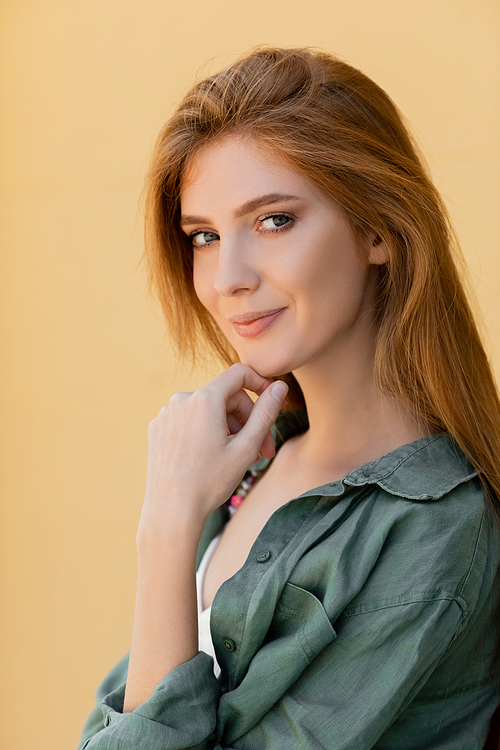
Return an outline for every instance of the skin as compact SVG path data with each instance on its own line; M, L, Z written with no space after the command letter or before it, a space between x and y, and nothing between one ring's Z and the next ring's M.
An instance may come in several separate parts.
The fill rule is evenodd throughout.
M285 383L270 384L269 377L292 370L304 393L310 424L308 432L286 442L262 479L257 483L227 527L205 574L203 604L208 607L220 584L240 568L260 530L277 507L310 488L337 479L361 465L429 433L428 429L378 388L373 373L375 328L375 266L388 260L384 243L374 243L375 236L356 237L341 207L268 152L246 138L228 137L199 151L184 175L181 202L184 232L192 238L194 258L194 284L197 295L237 351L241 361L194 393L176 394L150 425L147 485L137 538L139 565L136 611L124 711L131 711L150 696L157 684L170 670L196 655L198 649L195 568L196 552L203 524L210 512L227 499L258 453L271 458L275 450L269 433L287 392ZM283 309L271 326L255 337L243 337L229 319L236 314ZM243 388L258 395L255 405Z

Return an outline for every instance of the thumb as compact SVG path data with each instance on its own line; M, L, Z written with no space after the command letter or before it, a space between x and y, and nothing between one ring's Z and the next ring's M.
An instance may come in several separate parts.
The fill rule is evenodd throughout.
M273 383L268 389L271 395L277 400L279 404L279 408L281 408L289 389L287 384L283 381L278 380Z
M288 385L282 381L275 381L258 398L245 425L235 438L240 445L244 442L250 458L254 457L259 451L263 454L271 453L268 457L274 456L274 444L270 433L270 429L276 421L288 391Z
M283 381L278 380L271 384L271 386L266 389L266 393L270 395L273 402L271 406L278 409L272 423L273 424L277 417L281 408L282 408L289 389L288 385Z

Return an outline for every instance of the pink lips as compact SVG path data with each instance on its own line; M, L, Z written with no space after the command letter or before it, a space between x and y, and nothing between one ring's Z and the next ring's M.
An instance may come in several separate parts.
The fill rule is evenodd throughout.
M277 310L262 311L254 313L247 313L243 315L233 316L230 320L239 336L246 338L254 337L259 335L269 328L287 308L282 308Z

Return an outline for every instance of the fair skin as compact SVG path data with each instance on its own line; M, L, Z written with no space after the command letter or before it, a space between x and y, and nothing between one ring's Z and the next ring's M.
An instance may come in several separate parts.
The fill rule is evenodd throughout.
M303 391L310 424L308 432L287 441L226 528L205 575L202 604L209 607L218 588L242 566L257 535L275 509L310 488L336 480L361 465L429 433L428 429L378 388L373 373L375 327L375 266L386 261L386 247L372 236L357 239L341 207L274 156L247 139L227 137L200 150L186 170L181 195L182 227L193 243L194 283L197 295L236 350L242 361L193 394L177 394L151 424L146 494L138 532L139 567L136 611L124 711L130 711L147 699L163 676L198 653L195 560L203 523L212 511L228 498L257 454L272 458L274 449L269 430L276 418L287 390L283 383L271 385L269 378L292 370ZM267 314L252 322L233 318L256 313ZM259 396L254 405L244 388Z

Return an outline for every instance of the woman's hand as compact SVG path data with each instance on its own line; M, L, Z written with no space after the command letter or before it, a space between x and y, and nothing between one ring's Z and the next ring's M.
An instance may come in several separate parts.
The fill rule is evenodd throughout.
M146 494L140 528L175 521L194 519L200 528L207 516L230 496L248 467L260 453L267 458L274 456L274 445L270 430L277 417L288 389L282 381L272 383L245 365L236 363L207 385L192 393L178 393L173 396L168 406L163 408L149 426L149 450ZM243 389L251 390L258 395L255 404Z
M124 710L128 713L149 698L158 682L175 667L195 656L198 648L195 564L197 548L203 524L210 512L227 499L259 452L266 457L274 456L274 445L269 431L277 417L288 388L283 382L271 383L247 366L239 364L231 367L206 386L193 393L176 394L150 425L147 485L138 536L139 561L136 606ZM257 393L258 399L254 404L243 388Z

